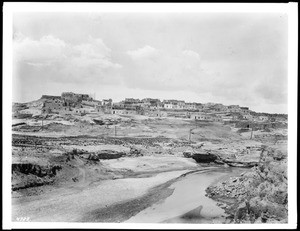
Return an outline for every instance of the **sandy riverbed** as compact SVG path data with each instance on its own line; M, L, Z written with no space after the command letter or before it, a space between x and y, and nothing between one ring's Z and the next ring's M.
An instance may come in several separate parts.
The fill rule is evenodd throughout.
M24 198L14 198L12 218L13 221L20 217L29 217L30 221L43 222L67 222L121 222L138 223L140 222L153 223L165 222L170 223L202 223L209 220L219 224L222 220L223 210L218 207L214 201L204 196L206 187L232 173L228 170L219 170L218 172L216 167L203 168L199 167L200 173L188 174L195 171L187 170L164 172L145 177L137 177L122 179L108 180L88 185L84 189L76 188L71 188L68 190L57 190L43 195ZM186 220L180 216L198 206L202 206L201 214L202 220Z
M230 169L219 168L215 169L209 169L201 171L182 177L168 187L174 192L170 196L160 203L156 203L127 220L126 223L221 223L225 221L225 215L224 210L217 206L217 203L213 200L205 196L206 194L205 189L209 186L231 175L240 173L240 169Z
M115 204L135 199L145 194L150 189L180 176L189 170L184 170L182 171L176 171L160 173L151 177L141 178L132 178L112 180L103 181L98 184L79 190L74 189L66 190L54 191L50 193L38 196L34 196L25 200L22 198L14 198L13 203L12 220L14 221L18 217L29 217L31 221L41 221L45 222L56 221L56 222L63 221L79 221L83 219L86 221L90 221L85 215L94 210L98 210L102 208L106 208Z

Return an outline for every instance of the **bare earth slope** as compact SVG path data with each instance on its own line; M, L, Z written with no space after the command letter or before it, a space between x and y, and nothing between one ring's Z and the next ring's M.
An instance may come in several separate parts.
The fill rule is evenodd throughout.
M46 119L38 113L40 104L36 103L34 113L25 106L17 106L24 110L31 111L34 116L27 118L14 118L12 152L13 159L12 172L12 189L13 207L12 220L16 221L19 217L28 217L32 221L70 221L99 222L123 222L151 205L163 200L172 194L173 190L168 187L185 174L190 172L223 167L225 163L245 166L250 162L258 163L261 159L262 146L271 146L277 142L275 149L279 150L281 146L278 137L282 130L274 129L266 134L262 131L255 131L252 140L249 133L239 133L234 128L220 123L198 122L186 119L168 118L151 118L144 116L88 115L84 116L71 116L49 115ZM220 158L221 162L212 164L199 164L192 158L186 158L185 153L212 153ZM95 120L104 122L95 124ZM283 139L287 139L283 132Z

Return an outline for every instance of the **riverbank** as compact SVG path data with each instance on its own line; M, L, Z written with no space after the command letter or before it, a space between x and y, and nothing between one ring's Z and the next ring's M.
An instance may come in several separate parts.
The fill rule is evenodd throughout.
M206 210L212 205L214 211L220 211L218 206L212 201L206 204L209 198L205 197L205 189L211 184L222 179L222 173L202 181L197 179L186 187L179 185L190 177L194 171L216 168L225 169L227 165L225 177L229 174L229 168L227 164L198 163L192 158L186 158L185 153L212 153L220 157L228 163L239 163L258 162L262 151L262 142L256 139L250 140L242 136L228 126L216 123L197 123L198 131L192 135L192 139L188 140L189 129L194 128L195 123L190 121L177 119L173 120L168 119L150 120L146 118L140 120L132 119L120 122L117 135L103 135L100 131L105 131L106 127L80 123L71 127L71 131L76 130L81 131L82 126L96 133L84 132L77 137L75 132L68 132L69 136L62 135L65 127L49 126L44 127L31 136L26 133L35 126L24 127L24 134L13 134L12 145L12 220L16 221L20 217L28 217L29 221L48 222L130 222L142 212L159 204L165 205L165 212L172 212L158 220L153 216L151 222L173 222L218 223L221 212L208 218ZM186 220L192 210L201 215L201 220ZM179 195L173 204L180 210L173 209L164 203ZM188 207L178 205L176 201L181 201L187 203ZM53 132L54 136L43 136L49 132ZM182 187L182 196L176 192ZM196 185L196 191L192 188ZM190 201L184 200L188 197ZM153 213L159 210L154 209Z
M228 219L228 223L287 223L288 213L287 171L287 156L285 153L281 153L281 158L278 158L277 150L272 148L267 148L262 156L262 160L257 167L252 168L250 171L237 177L231 177L223 181L209 187L206 190L209 197L219 202L226 212Z
M53 221L76 222L80 221L89 222L120 222L126 219L128 215L133 214L162 198L164 198L170 194L170 190L161 190L165 187L161 185L167 183L188 172L190 170L181 170L154 174L142 177L137 177L111 180L107 180L87 185L83 188L62 188L43 194L35 196L13 198L12 203L12 220L15 221L19 217L28 217L30 221L36 221L49 222ZM130 213L125 211L130 207ZM117 214L123 214L121 217Z
M202 172L211 171L218 168L216 167L208 167L196 170L192 170L185 173L160 185L154 187L148 190L146 194L140 197L128 201L113 205L104 209L98 209L89 213L83 217L80 221L83 222L89 221L90 222L117 222L117 223L121 222L125 222L129 219L145 209L150 207L155 204L161 203L166 199L173 194L174 190L170 186L178 181L191 174L198 172Z
M59 189L37 196L13 198L13 207L12 220L16 220L19 217L28 217L30 221L47 222L55 221L84 222L111 222L113 223L126 222L143 210L147 209L154 205L161 203L173 194L175 189L171 186L196 173L203 174L219 169L221 171L219 167L204 167L198 166L198 169L194 169L177 171L169 171L156 174L143 174L128 178L102 181L97 183L95 182L84 188L79 188Z
M136 215L125 221L127 223L224 223L225 211L218 207L217 203L206 196L205 189L210 185L214 184L227 177L240 174L239 173L246 170L240 169L225 168L221 167L222 168L208 168L201 171L193 171L178 178L170 184L164 185L164 190L168 190L173 192L168 197L153 204Z

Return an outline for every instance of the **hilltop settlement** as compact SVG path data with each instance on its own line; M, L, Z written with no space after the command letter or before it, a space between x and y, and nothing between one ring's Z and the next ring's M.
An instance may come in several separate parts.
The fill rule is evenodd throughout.
M244 107L237 105L232 105L226 106L219 103L192 103L181 100L164 100L148 98L142 99L127 98L120 102L112 102L112 99L95 100L93 97L87 94L78 94L70 92L65 92L58 96L43 95L40 100L42 103L42 114L49 114L71 115L100 114L133 115L143 115L151 117L165 117L188 118L198 120L221 122L240 121L251 121L255 122L268 126L267 124L274 122L287 122L287 116L274 114L258 113L251 111L248 107ZM13 116L18 119L18 113ZM22 106L15 103L15 107Z
M173 193L171 184L192 172L221 170L231 172L227 177L211 182L205 190L206 198L214 201L227 215L219 218L210 218L209 222L220 223L287 223L287 114L272 114L253 111L245 105L225 105L217 103L186 102L182 100L139 99L127 98L119 102L114 102L110 99L97 100L92 95L63 92L60 96L42 95L40 99L26 103L13 103L12 110L12 220L17 222L20 217L26 217L31 221L96 222L124 222L150 206L163 201ZM179 216L193 210L192 206L184 211L183 207L173 216ZM200 222L203 216L187 221Z

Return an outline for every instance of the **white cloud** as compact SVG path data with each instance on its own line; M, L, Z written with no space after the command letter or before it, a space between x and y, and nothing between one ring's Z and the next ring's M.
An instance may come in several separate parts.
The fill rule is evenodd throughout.
M159 89L168 91L185 90L199 91L199 90L203 89L204 83L210 82L207 78L208 74L203 71L203 68L201 63L200 56L197 52L190 50L168 52L147 46L144 48L128 52L132 58L137 62L132 62L132 66L125 68L129 71L125 76L125 82L128 87L138 88L150 90L154 90Z
M65 42L59 39L52 36L53 35L44 36L39 40L33 40L29 38L19 34L14 41L14 56L17 61L23 61L32 63L36 62L40 64L44 62L48 63L52 61L55 61L62 58L64 53L64 50L66 46Z
M248 60L235 60L235 63L228 59L206 60L204 54L200 54L194 50L177 50L175 49L171 51L160 50L159 55L153 56L148 56L144 55L143 58L135 59L130 68L127 67L128 71L125 75L126 80L125 84L129 87L137 89L152 90L158 90L170 92L184 91L198 94L200 98L206 94L210 94L211 100L231 104L238 104L252 107L262 102L266 105L278 103L285 103L287 100L287 93L285 89L286 83L286 79L280 77L286 75L285 71L282 67L282 64L272 60L271 61L265 60L263 63L259 60L248 62ZM142 53L140 48L135 54ZM154 48L151 50L158 50Z
M196 52L191 50L186 50L182 51L183 55L185 55L185 56L197 59L200 59L200 55Z
M84 57L97 58L101 58L110 57L111 51L111 49L107 47L101 39L95 39L91 37L90 37L88 41L88 43L84 43L73 47L74 51L80 53L80 55Z
M90 37L88 41L88 43L85 43L78 45L72 47L72 54L70 55L71 61L72 62L79 66L85 67L97 65L100 68L119 68L123 67L119 64L115 63L112 62L111 57L111 49L106 46L102 40L103 39L97 38L97 39Z
M41 37L39 40L34 40L21 34L16 34L14 40L14 54L16 65L24 63L34 68L38 68L40 72L44 66L45 71L53 73L53 79L56 81L84 81L87 77L91 79L103 78L104 73L109 76L109 71L115 72L114 70L121 68L121 65L112 61L111 53L112 53L111 49L105 45L102 39L89 37L88 41L77 45L73 45L51 35ZM48 76L45 74L40 77Z
M135 60L139 59L150 58L156 58L159 53L159 51L155 48L152 47L148 45L144 47L136 50L133 50L127 51L127 53L131 58Z
M178 97L178 90L191 94L199 95L199 101L204 100L203 95L208 94L207 100L212 101L226 102L232 104L239 103L249 105L263 105L287 102L287 16L276 14L248 14L244 15L220 14L171 15L165 14L146 15L108 14L85 14L22 13L14 15L14 30L23 32L26 36L18 33L14 33L15 56L19 62L20 71L18 75L23 79L22 86L27 86L27 92L31 90L37 79L43 81L67 84L71 82L81 87L87 82L93 87L122 83L130 90L162 92L165 96Z

